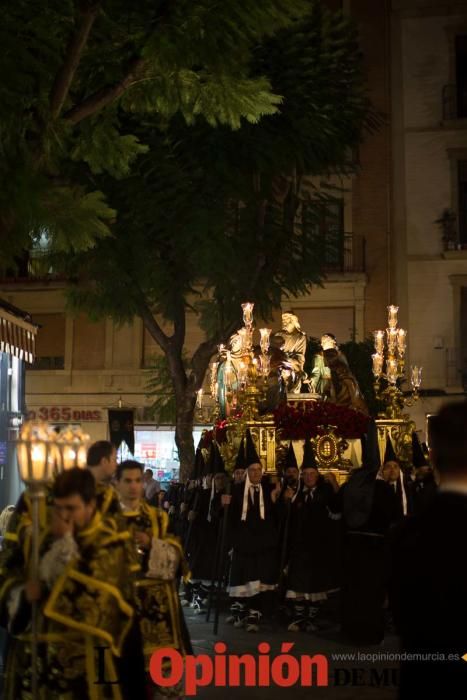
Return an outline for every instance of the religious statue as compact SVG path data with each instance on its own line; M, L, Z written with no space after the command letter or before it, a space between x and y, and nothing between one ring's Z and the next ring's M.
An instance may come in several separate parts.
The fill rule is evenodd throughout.
M272 336L269 352L270 359L269 372L266 381L266 391L264 400L259 404L259 413L262 414L270 412L276 409L279 405L287 403L287 392L285 382L283 376L284 371L291 372L292 368L285 352L281 349L285 342L283 337L277 333ZM256 353L259 358L260 355L260 349L256 347Z
M220 418L226 418L231 414L235 407L234 402L234 398L242 381L242 375L246 373L249 364L251 360L250 355L244 350L244 339L242 333L245 329L240 329L229 338L228 347L222 350L220 354L217 378L218 388L218 399L220 411Z
M331 333L326 333L321 338L321 349L314 357L314 364L310 379L310 390L320 395L324 398L330 398L332 394L331 370L325 360L324 351L331 349L337 349L336 337ZM347 363L345 356L339 351L340 358L343 362Z
M291 313L282 313L282 330L274 335L283 337L283 344L281 349L284 353L290 368L285 368L281 371L289 393L300 394L302 383L306 378L306 374L304 371L305 355L307 343L306 334L301 329L297 316Z
M330 378L329 397L331 401L339 405L353 408L362 412L368 414L368 409L356 379L349 367L346 357L338 348L335 337L331 334L327 334L322 337L321 342L323 353L322 357L324 368L330 371ZM315 367L313 371L313 376L325 381L327 381L327 373L322 377L318 377L318 373L315 374L315 368L319 369L320 364L315 362ZM326 391L329 387L324 386Z

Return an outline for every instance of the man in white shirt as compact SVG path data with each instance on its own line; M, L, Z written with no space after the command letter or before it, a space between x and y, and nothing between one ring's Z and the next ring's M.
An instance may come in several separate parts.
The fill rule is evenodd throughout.
M153 475L153 471L150 469L146 469L144 473L144 496L147 502L156 505L155 498L161 489L160 482L154 479Z

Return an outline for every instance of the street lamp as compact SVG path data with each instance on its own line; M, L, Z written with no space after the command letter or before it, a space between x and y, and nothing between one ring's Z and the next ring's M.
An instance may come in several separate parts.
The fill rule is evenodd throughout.
M31 544L30 579L36 582L39 577L40 507L46 496L46 487L58 473L76 466L84 468L86 464L86 445L90 437L77 428L66 427L59 434L44 421L28 421L23 424L16 445L19 475L27 487L31 502L32 533ZM31 648L32 664L32 699L38 700L39 695L37 671L38 649L38 602L32 601L32 644Z

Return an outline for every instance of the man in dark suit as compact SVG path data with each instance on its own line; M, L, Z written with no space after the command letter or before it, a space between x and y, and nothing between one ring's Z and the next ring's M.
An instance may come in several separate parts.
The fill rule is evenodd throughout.
M467 653L467 559L465 553L465 541L467 525L467 403L446 405L439 413L433 425L431 449L433 463L439 474L440 488L431 505L419 515L404 521L394 532L392 543L392 603L396 627L400 635L402 651L416 656L402 661L401 669L400 699L422 696L427 692L449 698L459 697L460 688L467 689L467 663L461 657Z

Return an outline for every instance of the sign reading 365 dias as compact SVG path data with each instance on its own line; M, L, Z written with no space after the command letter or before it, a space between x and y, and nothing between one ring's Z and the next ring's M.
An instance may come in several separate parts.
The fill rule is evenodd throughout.
M85 408L75 408L68 406L57 406L45 406L35 407L28 412L27 419L32 420L38 419L50 422L98 422L106 420L101 409Z

